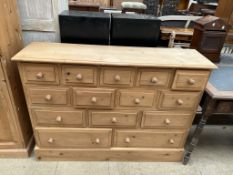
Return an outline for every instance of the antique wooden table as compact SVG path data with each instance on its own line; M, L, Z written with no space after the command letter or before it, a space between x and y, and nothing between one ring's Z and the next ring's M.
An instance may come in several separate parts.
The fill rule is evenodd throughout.
M198 142L203 129L208 119L212 114L217 114L215 113L222 114L229 114L233 113L233 63L233 59L229 57L230 59L226 62L222 64L221 62L218 66L218 69L214 70L211 75L208 83L205 90L206 94L205 98L203 100L203 110L201 118L188 144L186 149L184 158L183 163L185 166L188 162L191 154Z

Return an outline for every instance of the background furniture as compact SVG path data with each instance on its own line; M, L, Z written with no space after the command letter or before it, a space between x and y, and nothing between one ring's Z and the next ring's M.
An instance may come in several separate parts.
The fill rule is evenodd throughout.
M190 47L197 50L208 58L212 61L217 62L220 60L220 54L223 47L226 35L228 28L228 26L224 21L217 17L213 16L206 16L196 21L195 22L193 38Z
M216 66L196 51L187 49L169 49L91 45L77 45L54 43L34 43L24 49L11 60L18 61L20 73L31 118L37 145L35 151L37 159L48 160L109 160L180 161L183 156L183 147L185 140L210 73L211 69Z
M17 69L16 64L11 62L10 58L23 48L21 31L19 23L19 19L16 1L3 0L0 4L0 58L0 157L27 157L30 149L32 145L32 134L30 122L25 101L24 99L22 87Z
M98 3L91 3L74 1L70 2L69 0L69 10L85 11L96 11L96 12L100 11L100 4Z
M187 146L183 163L187 164L190 158L191 154L193 150L197 145L201 134L204 127L207 121L210 116L217 113L220 114L233 114L233 80L232 76L233 72L233 60L229 60L225 65L220 63L220 64L217 69L213 71L211 75L205 91L206 93L205 97L203 100L203 110L201 118Z
M121 6L122 8L122 13L132 12L140 14L144 14L147 8L147 7L144 3L140 2L122 2Z

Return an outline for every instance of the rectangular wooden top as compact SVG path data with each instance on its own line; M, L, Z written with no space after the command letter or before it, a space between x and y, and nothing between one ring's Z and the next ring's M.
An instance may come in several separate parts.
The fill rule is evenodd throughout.
M12 58L13 61L50 63L48 62L57 63L70 63L85 64L104 65L127 66L154 67L179 68L211 69L217 68L216 66L206 58L195 50L191 49L167 48L138 47L114 46L93 45L75 44L48 43L41 43L33 43L26 47Z

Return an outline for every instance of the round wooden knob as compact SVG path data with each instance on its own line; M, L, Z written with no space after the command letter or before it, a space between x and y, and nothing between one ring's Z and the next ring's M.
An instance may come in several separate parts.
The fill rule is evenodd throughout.
M57 116L56 119L57 122L61 122L62 121L62 117L61 116Z
M53 138L49 138L48 141L48 143L52 144L53 142L54 144L54 139Z
M47 101L51 101L52 100L52 96L48 94L48 95L45 96L45 100Z
M130 143L130 138L128 136L126 139L125 137L125 142L128 143Z
M175 142L173 139L169 139L169 143L172 144L176 143Z
M44 77L42 76L44 76L42 72L38 72L36 75L37 79L40 79Z
M191 79L188 80L188 82L190 85L194 85L195 84L195 80L191 78Z
M168 118L164 120L164 123L168 125L172 122L170 121Z
M76 77L77 80L82 80L83 78L82 74L77 74Z
M96 103L97 102L97 98L96 97L92 97L91 100L92 103Z
M178 99L177 102L178 105L183 105L184 102L182 101L184 100Z
M152 77L151 82L153 83L157 83L158 81L157 77Z
M100 139L98 138L96 138L95 141L96 144L99 144L100 143Z
M120 81L121 77L119 75L115 75L115 80L116 82Z
M113 117L112 119L112 123L116 123L117 122L117 118Z
M136 103L134 104L140 104L140 99L139 98L135 98L134 102Z

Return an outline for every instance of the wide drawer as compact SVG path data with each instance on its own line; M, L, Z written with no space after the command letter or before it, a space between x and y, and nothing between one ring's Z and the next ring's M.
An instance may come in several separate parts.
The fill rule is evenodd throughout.
M193 112L185 112L179 111L181 112L173 111L166 112L164 111L147 111L143 113L142 122L142 128L186 128L190 126L192 122L193 116L194 115Z
M123 111L91 111L89 112L90 126L93 127L136 127L138 115L138 112L136 111L127 111L121 110Z
M204 90L205 87L209 77L210 72L208 71L204 71L182 70L177 70L175 75L174 82L173 81L172 89L179 90L195 90L199 91L200 90Z
M31 87L27 88L30 103L33 104L41 104L58 105L65 105L69 104L70 101L69 90L68 88L60 88L50 87L44 88L34 87Z
M97 69L96 67L88 66L77 66L67 65L63 65L62 68L62 82L65 84L70 84L87 85L91 85L93 86L97 84Z
M20 63L20 70L22 79L24 83L41 84L59 84L58 71L57 65L53 64L42 64L24 63Z
M120 67L122 68L110 67L104 67L101 69L100 84L103 85L115 85L128 86L132 86L134 81L134 69L132 68L128 68Z
M101 147L110 147L111 145L111 129L95 129L85 128L81 129L73 128L36 128L35 132L36 132L37 143L39 147L63 148L92 148L96 147L100 148Z
M77 107L83 108L81 107L94 108L112 108L114 105L114 99L115 91L114 89L110 89L92 88L74 88L73 90L74 94L74 98L73 98L75 107L76 106Z
M138 70L137 81L137 86L143 86L160 87L167 87L169 86L172 74L172 70L166 69L140 69Z
M57 126L74 127L72 126L79 127L83 127L85 123L85 111L83 110L63 110L58 108L54 109L46 108L32 108L33 120L35 122L36 126Z
M155 91L145 90L141 91L137 90L119 90L118 95L118 101L119 99L118 105L122 107L152 107L154 102L155 97L157 93Z
M158 106L159 109L180 109L195 110L200 100L201 92L182 92L166 91L162 91L160 95Z
M182 147L184 143L184 139L186 135L186 131L172 130L167 131L165 130L130 130L120 130L120 129L115 131L115 138L114 142L115 146L120 147L159 147L163 148L178 147Z

